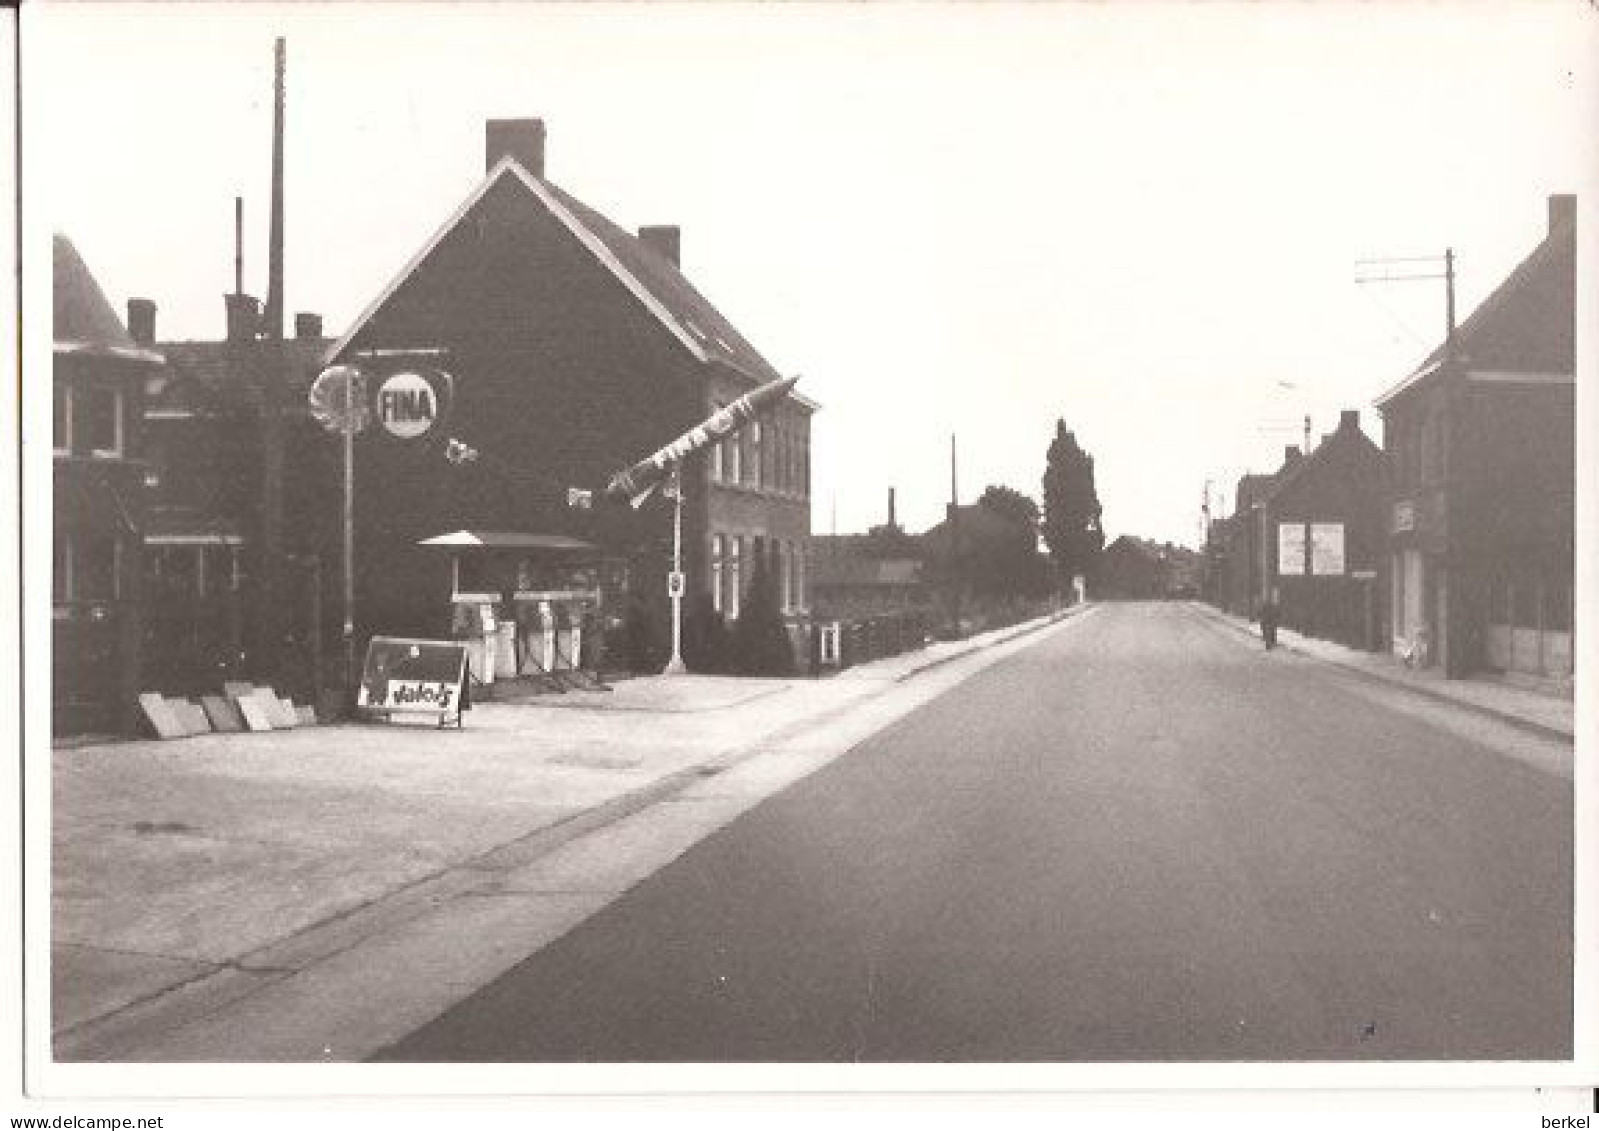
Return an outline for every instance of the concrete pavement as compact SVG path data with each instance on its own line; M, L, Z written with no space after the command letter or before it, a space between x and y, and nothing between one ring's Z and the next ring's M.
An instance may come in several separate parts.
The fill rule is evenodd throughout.
M1054 622L1046 619L866 665L825 680L643 679L530 704L483 703L459 732L425 725L345 726L55 750L52 840L52 1022L57 1060L352 1060L396 1038L586 918L634 883L775 790L783 788ZM715 795L694 791L714 777Z
M1393 654L1368 652L1282 628L1278 632L1279 647L1329 663L1353 674L1491 717L1546 737L1574 741L1574 705L1570 694L1549 693L1489 677L1449 680L1436 668L1411 669ZM1208 605L1194 604L1204 614L1239 631L1259 638L1259 626Z

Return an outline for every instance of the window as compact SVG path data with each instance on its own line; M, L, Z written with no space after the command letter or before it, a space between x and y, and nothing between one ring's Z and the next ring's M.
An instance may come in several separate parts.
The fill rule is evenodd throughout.
M725 481L737 484L742 482L742 448L744 441L743 431L735 433L724 442L726 454Z
M803 546L797 549L795 557L794 584L794 607L798 610L804 610L807 606L805 586L806 564L806 555L805 550Z
M91 534L78 539L71 552L69 599L94 601L113 600L119 596L118 567L121 547L115 536L104 534Z
M729 546L730 554L728 569L728 598L726 604L726 615L734 621L739 617L741 605L741 552L743 539L736 535L731 537Z
M761 421L757 420L751 423L748 432L750 441L749 464L749 475L751 484L756 487L762 486L763 478L763 459L762 426Z
M147 559L147 596L152 600L173 600L195 596L198 586L199 559L196 547L183 545L157 545L150 546Z
M121 456L123 452L122 395L120 390L100 387L87 387L75 390L72 426L79 431L79 447L95 455L108 456Z
M720 614L724 608L723 584L725 543L725 535L717 534L712 537L711 571L711 591L713 610Z
M792 611L791 588L793 552L792 544L787 542L778 542L778 581L779 603L781 611L785 613Z
M58 384L54 388L53 409L53 449L56 454L65 455L70 454L72 446L72 399L70 387Z

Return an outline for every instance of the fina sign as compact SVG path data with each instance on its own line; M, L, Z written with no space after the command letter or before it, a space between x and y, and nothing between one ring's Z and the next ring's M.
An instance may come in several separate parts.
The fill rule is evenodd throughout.
M376 396L376 415L383 428L392 435L401 439L413 439L426 434L432 427L439 415L439 401L433 385L421 373L400 371L383 382Z

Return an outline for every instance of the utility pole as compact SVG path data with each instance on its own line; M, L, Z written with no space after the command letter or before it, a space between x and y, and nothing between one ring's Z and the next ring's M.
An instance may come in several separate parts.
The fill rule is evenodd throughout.
M950 497L948 522L950 539L950 571L952 587L952 611L957 638L961 632L962 579L960 575L960 525L959 521L957 443L956 436L953 432L950 437Z
M262 431L261 542L262 589L260 600L268 662L275 668L293 662L285 651L284 574L286 562L283 532L284 429L282 400L288 383L285 371L286 353L283 341L284 275L283 195L284 191L283 146L284 125L285 39L277 37L274 49L274 92L271 149L270 220L268 259L268 288L260 336L265 340L256 345L253 377L258 389Z
M1449 372L1455 360L1456 342L1456 263L1452 246L1441 257L1433 256L1357 261L1356 283L1382 283L1443 280L1444 286L1444 338L1437 367L1443 373L1442 396L1446 405L1443 450L1444 480L1442 526L1446 541L1453 542L1457 528L1453 507L1459 496L1458 465L1458 424L1461 414L1458 402L1464 388L1449 378ZM1458 598L1454 586L1445 582L1441 606L1435 616L1429 612L1435 653L1441 652L1446 678L1456 678L1464 673L1463 649L1459 639ZM1383 268L1380 273L1361 276L1361 269ZM1453 550L1446 545L1443 561ZM1447 579L1448 566L1439 567Z

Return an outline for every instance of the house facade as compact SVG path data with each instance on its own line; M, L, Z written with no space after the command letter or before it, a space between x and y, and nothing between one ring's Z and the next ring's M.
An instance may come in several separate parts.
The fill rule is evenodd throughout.
M571 505L573 489L598 494L612 473L666 444L723 405L780 375L680 271L681 232L661 225L629 234L545 177L545 129L538 119L488 122L484 177L465 201L324 356L328 364L358 367L375 390L411 373L447 374L439 419L421 435L401 436L376 424L356 440L357 634L438 635L449 631L459 566L420 542L454 531L517 532L573 539L594 547L595 577L533 582L540 592L567 592L566 583L599 593L605 619L624 617L649 627L650 651L664 648L674 509L657 494L637 509L596 500L588 507ZM785 611L796 615L808 607L811 401L793 395L746 429L687 462L683 477L683 559L692 597L735 619L759 561L772 573ZM322 488L337 495L334 476Z
M57 234L53 250L53 424L52 729L57 733L130 732L136 724L137 696L141 688L144 621L141 556L146 525L143 408L147 394L158 389L165 376L161 356L134 342L71 241Z
M1368 650L1380 648L1384 634L1386 541L1384 527L1386 474L1383 451L1361 431L1357 410L1342 411L1339 423L1310 453L1277 475L1260 508L1267 532L1266 588L1277 593L1281 623L1300 632Z
M1541 243L1411 376L1380 398L1391 472L1387 533L1391 562L1392 648L1415 663L1441 666L1450 678L1482 671L1517 672L1563 680L1572 677L1575 460L1575 197L1560 195L1549 199L1547 234Z
M332 598L338 565L338 457L311 416L305 395L328 345L315 315L298 315L294 339L261 338L258 302L250 295L225 296L228 335L220 341L156 341L153 303L146 303L149 345L166 357L168 380L144 409L145 454L150 483L144 553L147 687L167 694L191 695L214 691L225 678L247 678L268 682L284 693L314 702L322 654L338 635Z

